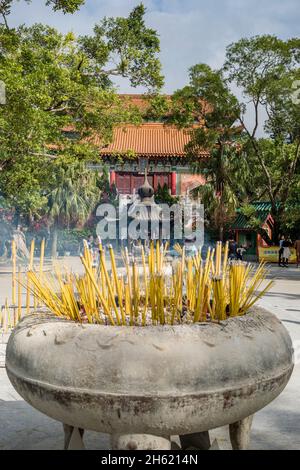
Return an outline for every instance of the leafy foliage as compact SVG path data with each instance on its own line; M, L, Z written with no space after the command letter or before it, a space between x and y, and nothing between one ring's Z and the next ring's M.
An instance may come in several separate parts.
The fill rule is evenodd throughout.
M50 190L48 194L47 215L53 226L52 251L52 256L55 257L57 249L57 228L65 226L70 227L74 227L85 222L94 209L96 203L100 198L100 193L96 183L96 176L95 172L89 171L83 163L75 163L71 161L70 166L67 158L55 160L55 165L51 174Z
M273 242L277 242L280 231L290 228L296 229L290 217L297 223L295 189L298 185L300 169L300 110L295 90L295 84L299 83L300 40L296 38L284 41L274 36L267 35L241 39L227 48L226 62L221 70L212 70L208 65L198 64L190 69L190 84L173 94L172 121L181 127L194 127L191 141L186 148L188 152L196 161L199 150L206 149L212 154L209 159L200 161L196 166L196 170L203 173L208 180L200 190L202 198L206 205L206 213L209 223L218 227L222 239L223 226L239 204L263 199L271 201L274 223ZM242 99L238 99L230 89L232 83L242 91ZM246 118L247 113L254 115L254 125L250 127ZM258 224L254 217L250 218L253 222L253 228L257 230ZM260 136L263 128L265 137Z
M8 202L25 216L38 217L46 211L49 200L46 196L53 188L53 181L63 177L70 178L69 172L77 172L79 163L99 160L99 145L104 146L111 141L113 127L122 122L140 123L141 117L137 109L123 104L117 95L112 81L114 76L127 76L134 87L141 84L154 88L160 87L162 80L158 58L159 42L155 31L146 27L144 20L145 8L138 5L127 18L105 18L95 29L94 36L76 38L73 33L63 34L48 26L37 24L30 27L21 26L13 30L0 25L0 77L6 85L6 105L0 106L0 164L1 168L0 193ZM83 2L75 1L48 1L54 8L72 12ZM53 218L59 207L62 211L61 219L68 220L68 208L50 203ZM63 186L54 197L60 199L63 192L67 195L67 187ZM58 167L62 168L65 161L69 170L58 173ZM11 1L1 5L8 13ZM111 60L118 64L113 70L110 66Z
M52 7L54 11L60 10L64 13L73 13L81 7L85 2L85 0L45 0L45 4ZM11 8L15 0L0 0L0 13L4 20L7 28L8 26L6 18L11 12ZM31 3L31 0L25 0L26 3ZM16 0L19 1L21 0Z
M250 156L251 161L255 163L255 172L260 174L254 178L259 182L258 186L271 202L272 206L272 214L275 222L274 233L274 242L278 238L288 199L299 174L300 142L300 110L293 92L293 87L299 78L300 40L296 38L284 41L274 36L264 35L238 41L228 47L224 70L227 74L229 80L241 88L247 105L241 101L239 120L247 133L247 152ZM254 124L251 129L246 123L245 114L251 105L254 116ZM259 138L258 133L262 124L268 138Z
M45 5L49 5L52 6L54 10L61 10L65 13L73 13L81 7L85 2L85 0L47 0Z
M95 67L93 73L103 82L108 81L109 77L116 75L128 78L132 86L143 85L152 89L160 88L163 84L163 80L161 74L161 66L157 55L160 50L158 37L155 30L146 27L144 20L145 7L141 4L134 8L127 18L118 17L116 18L106 18L99 24L94 27L94 36L85 36L80 39L81 50L89 60L87 63L83 63L81 67L89 73L91 60ZM107 69L102 68L107 64L112 66Z
M93 209L100 196L96 183L96 173L88 170L83 163L72 164L69 166L66 157L62 160L56 160L55 165L53 169L51 181L51 189L48 195L48 212L50 219L52 219L56 225L65 225L69 226L84 222Z
M154 196L156 204L167 204L170 206L177 203L179 199L180 198L171 195L168 187L166 183L162 186L159 184Z
M167 118L170 112L170 101L167 96L159 94L154 94L149 97L149 107L146 112L144 116L144 120L153 121L163 121L167 120Z
M237 100L231 92L225 82L221 71L215 71L205 64L198 64L190 69L190 84L174 94L172 101L173 106L171 120L181 127L192 127L191 139L186 148L189 156L196 160L195 171L204 174L206 178L206 184L197 188L206 209L206 218L211 227L219 229L219 238L223 239L224 227L228 221L232 219L238 204L239 196L243 196L244 190L243 183L245 179L243 160L241 149L242 129L235 127L239 109ZM197 159L197 155L204 149L210 152L210 158L203 160ZM240 178L234 178L233 174L238 174Z

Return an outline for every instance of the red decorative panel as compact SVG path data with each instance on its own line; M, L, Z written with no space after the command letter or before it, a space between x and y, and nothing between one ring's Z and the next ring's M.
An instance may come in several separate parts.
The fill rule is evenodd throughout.
M124 194L131 194L131 174L127 173L116 173L116 186L119 193Z
M157 184L155 188L156 190L159 184L162 188L165 184L169 187L169 174L161 173L163 174L157 174Z
M135 192L133 191L137 192L138 188L142 186L144 182L144 175L134 174L132 174L131 177L131 193Z
M136 173L124 172L117 172L115 177L116 185L117 189L120 194L132 194L134 191L137 192L138 188L143 185L144 181L144 175ZM169 189L171 187L171 174L167 173L157 173L148 175L148 180L151 186L156 190L157 190L159 184L162 188L166 183Z

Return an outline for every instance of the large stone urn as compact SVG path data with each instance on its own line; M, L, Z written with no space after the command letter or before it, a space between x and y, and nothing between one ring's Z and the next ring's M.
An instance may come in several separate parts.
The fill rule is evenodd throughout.
M209 448L208 430L228 424L233 448L242 449L248 446L252 415L268 404L282 392L290 377L293 367L291 339L281 322L271 313L260 308L254 308L245 315L217 323L201 323L188 325L135 327L80 324L58 318L50 314L35 314L25 317L14 330L7 345L6 368L12 384L22 397L35 408L64 424L66 448L81 447L83 430L92 430L111 434L113 448L122 448L170 449L170 435L180 435L183 449L191 446Z

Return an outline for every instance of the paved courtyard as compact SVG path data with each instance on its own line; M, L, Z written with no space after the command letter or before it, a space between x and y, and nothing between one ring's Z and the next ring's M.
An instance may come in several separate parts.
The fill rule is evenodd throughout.
M281 395L269 405L255 415L253 425L250 449L300 449L300 270L294 267L284 268L271 267L271 276L277 279L271 291L260 301L260 305L269 309L281 319L288 330L294 343L296 364L291 380ZM8 379L4 368L0 366L0 449L61 449L63 445L63 434L61 424L38 412L29 405L15 392ZM85 446L90 449L109 449L109 439L107 435L87 432L85 438ZM227 429L219 428L211 432L212 439L217 438L220 449L229 449L229 443ZM10 274L0 274L0 301L2 305L10 290Z

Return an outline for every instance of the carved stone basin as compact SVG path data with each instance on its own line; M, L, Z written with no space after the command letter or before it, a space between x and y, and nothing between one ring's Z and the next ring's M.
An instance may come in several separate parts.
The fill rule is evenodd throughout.
M289 380L293 367L291 339L281 322L271 313L260 308L253 308L248 314L217 323L205 323L171 326L123 327L87 324L83 325L55 317L50 314L36 314L25 317L14 330L7 345L6 366L8 375L14 387L23 398L34 407L49 416L65 424L67 445L72 432L85 429L108 433L113 436L113 445L118 448L169 448L169 435L180 435L184 442L184 436L205 431L227 424L231 425L233 448L246 448L243 429L249 430L247 418L265 406L280 394Z

